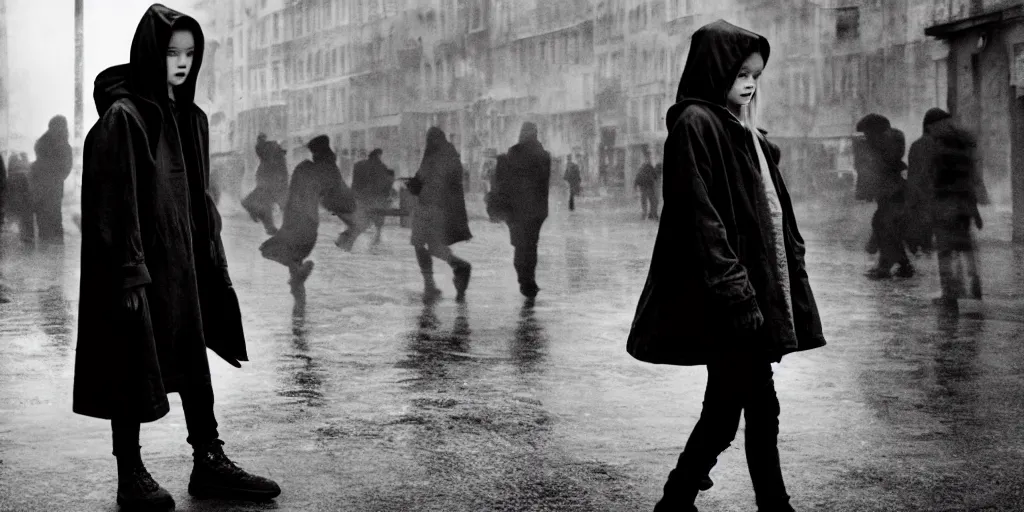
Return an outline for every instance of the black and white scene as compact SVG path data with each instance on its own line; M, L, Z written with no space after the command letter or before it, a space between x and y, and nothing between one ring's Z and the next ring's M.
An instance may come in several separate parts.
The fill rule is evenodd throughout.
M164 0L0 0L0 512L158 511L545 512L1013 512L1024 506L1024 0Z

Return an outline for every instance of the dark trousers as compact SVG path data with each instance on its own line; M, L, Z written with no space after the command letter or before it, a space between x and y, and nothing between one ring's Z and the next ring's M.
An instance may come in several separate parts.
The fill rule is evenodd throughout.
M657 218L659 213L659 201L657 191L655 187L641 187L641 201L644 218L645 217L653 219Z
M570 192L569 203L568 207L570 211L574 211L575 207L575 195L571 190Z
M179 392L181 398L188 433L187 442L194 447L219 439L218 426L214 413L214 398L212 386L206 385ZM125 457L130 459L139 457L140 445L139 440L140 422L128 419L114 419L111 421L113 440L113 454L118 457Z
M517 273L519 283L521 287L532 288L536 287L535 273L538 260L537 252L540 232L544 219L532 220L512 221L508 223L511 242L514 247L514 267Z
M701 415L688 440L675 468L671 472L664 489L665 496L658 508L666 510L676 504L692 504L698 492L698 482L707 476L717 462L717 457L730 446L737 433L741 412L745 419L745 448L748 467L760 510L791 510L781 472L777 440L779 429L780 406L775 392L772 369L768 358L749 355L731 355L708 365L708 379Z
M38 227L39 240L54 243L63 243L62 205L63 195L63 190L57 191L47 191L37 201L34 208Z
M872 220L872 235L876 241L879 252L878 268L888 272L895 265L909 265L909 259L904 247L903 202L889 198L884 198L877 201L878 206Z

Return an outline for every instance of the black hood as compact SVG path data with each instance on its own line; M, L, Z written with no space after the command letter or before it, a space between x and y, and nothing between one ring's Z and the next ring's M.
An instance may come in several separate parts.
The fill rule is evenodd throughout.
M192 66L186 81L175 89L176 102L180 105L191 105L194 101L197 78L201 68L205 46L205 38L199 23L193 18L160 4L154 4L147 9L137 27L130 51L130 63L109 68L98 75L95 82L94 99L101 117L116 99L130 94L141 97L161 105L168 102L166 52L172 33L176 30L190 30L196 43Z
M691 45L677 91L676 104L668 110L666 121L670 131L678 117L689 103L697 102L719 107L724 110L726 106L726 97L744 60L752 54L758 51L767 65L770 54L770 45L765 37L722 20L718 20L698 29L691 38Z

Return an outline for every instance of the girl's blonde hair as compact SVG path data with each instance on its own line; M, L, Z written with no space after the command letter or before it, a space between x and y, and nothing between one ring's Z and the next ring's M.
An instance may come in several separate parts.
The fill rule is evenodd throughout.
M750 129L755 130L760 128L760 117L759 98L761 95L761 86L759 82L751 99L751 101L740 109L740 115L739 119L743 125Z

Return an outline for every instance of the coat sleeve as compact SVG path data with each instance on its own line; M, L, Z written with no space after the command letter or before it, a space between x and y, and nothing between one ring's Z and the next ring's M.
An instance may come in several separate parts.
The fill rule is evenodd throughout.
M353 213L356 209L356 205L353 191L345 184L340 171L337 167L332 166L328 174L321 196L321 205L331 213L337 216Z
M708 145L718 144L710 121L696 115L685 116L677 123L675 140L678 158L670 165L674 165L675 179L665 179L665 202L679 197L682 208L690 211L682 213L682 219L690 221L691 225L683 225L681 229L692 232L694 244L690 247L697 252L697 258L706 288L720 305L740 311L756 308L754 289L749 279L747 270L740 262L728 240L727 231L709 193L711 187L724 185L715 180L715 174L721 172L713 157Z
M90 223L98 228L87 232L96 237L93 241L99 253L112 260L120 267L121 287L127 289L152 283L145 261L138 210L137 177L137 164L135 158L138 150L147 151L144 132L124 109L113 108L101 118L94 140L87 146L91 152L84 178L90 182L88 188L92 192L88 202L90 209L83 213L93 219Z

